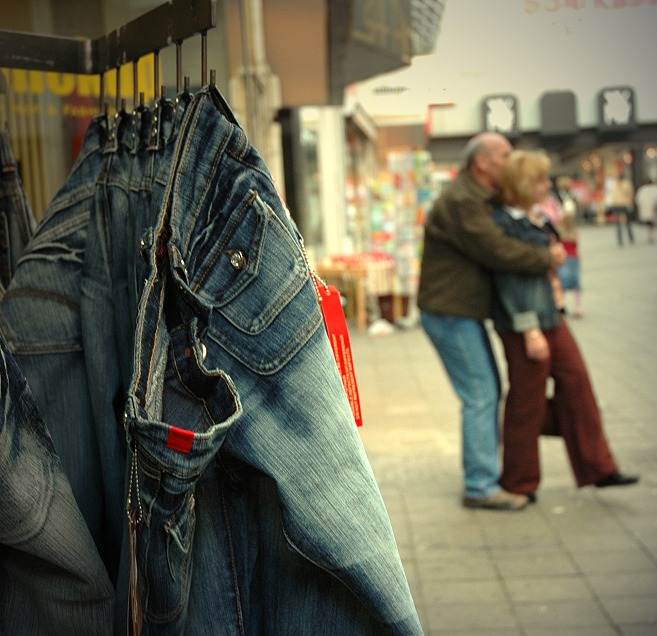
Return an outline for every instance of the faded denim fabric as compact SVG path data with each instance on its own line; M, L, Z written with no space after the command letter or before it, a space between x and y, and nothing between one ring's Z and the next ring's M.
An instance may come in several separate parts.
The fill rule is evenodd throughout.
M114 602L114 591L98 552L78 507L43 420L25 379L2 339L0 339L0 480L0 491L3 497L0 509L0 633L19 636L46 635L77 635L100 636L111 633Z
M7 131L3 130L0 133L0 285L0 299L8 286L14 273L17 262L35 229L36 225L32 211L25 195Z
M8 345L27 380L50 433L80 509L98 546L102 549L104 537L104 508L99 449L88 390L88 379L83 350L80 314L80 295L88 225L94 204L95 184L103 162L103 151L107 130L105 116L93 120L88 129L80 152L66 182L54 197L28 246L19 261L10 285L0 305L0 326Z
M299 235L277 193L268 170L214 88L204 88L188 108L179 135L158 222L144 246L148 274L138 308L133 379L126 411L126 428L138 479L132 481L133 510L139 517L138 552L146 633L225 634L422 634L385 507L360 440L333 357Z

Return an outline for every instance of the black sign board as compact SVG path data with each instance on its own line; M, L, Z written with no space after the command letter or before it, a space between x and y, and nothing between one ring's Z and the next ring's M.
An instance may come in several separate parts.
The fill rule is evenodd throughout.
M579 130L577 122L576 103L575 94L571 91L551 91L542 94L540 101L541 129L541 135L545 137L554 136L564 136L577 134Z

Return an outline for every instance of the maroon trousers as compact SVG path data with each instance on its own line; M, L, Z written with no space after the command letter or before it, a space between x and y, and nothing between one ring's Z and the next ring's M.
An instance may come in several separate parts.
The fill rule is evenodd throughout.
M610 450L604 433L600 414L585 364L578 347L565 321L560 327L544 332L550 347L550 357L544 361L534 361L526 358L523 334L508 332L500 334L503 344L508 367L509 387L505 405L503 436L503 472L500 482L503 488L514 493L528 493L537 491L540 480L539 437L548 417L553 419L552 423L563 437L571 466L578 488L590 484L618 469ZM554 379L554 395L548 408L546 385L549 376Z

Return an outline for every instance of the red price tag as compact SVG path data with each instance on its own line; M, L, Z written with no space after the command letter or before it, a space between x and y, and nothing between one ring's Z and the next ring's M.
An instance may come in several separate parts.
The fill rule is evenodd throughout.
M362 426L362 416L351 347L347 324L338 289L333 286L326 286L317 280L317 286L320 295L325 324L336 362L349 403L357 426Z

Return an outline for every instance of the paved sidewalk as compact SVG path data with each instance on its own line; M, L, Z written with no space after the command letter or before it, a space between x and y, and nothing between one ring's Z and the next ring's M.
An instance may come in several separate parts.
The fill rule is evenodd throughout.
M543 438L541 444L543 477L537 503L518 513L464 509L460 502L462 485L459 405L434 350L419 326L399 331L385 338L351 333L364 420L361 433L390 514L411 587L427 635L580 636L655 636L657 632L657 245L648 245L643 228L636 227L637 244L617 248L614 227L586 227L581 232L584 319L570 321L588 364L614 454L623 470L642 474L638 486L614 489L576 488L561 439Z

